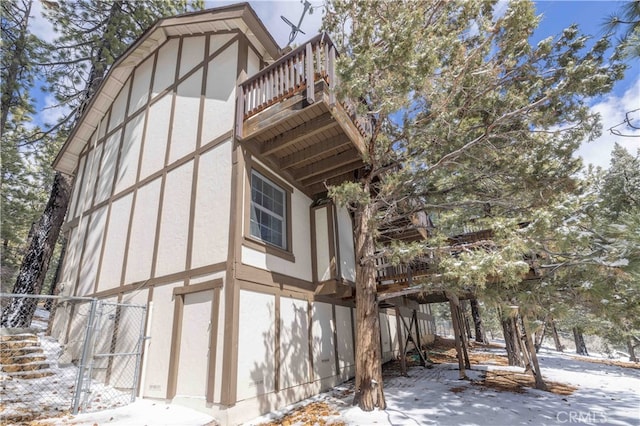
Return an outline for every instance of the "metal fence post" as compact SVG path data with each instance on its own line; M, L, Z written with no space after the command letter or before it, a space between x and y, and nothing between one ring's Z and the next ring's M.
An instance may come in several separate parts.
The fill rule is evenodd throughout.
M95 317L98 301L98 299L92 299L90 303L91 303L90 311L87 323L80 364L77 377L72 409L72 414L77 415L81 396L83 390L83 384L87 362L90 351L90 342L92 341Z
M147 338L146 335L145 324L146 314L146 308L140 308L142 312L140 316L140 336L139 336L136 359L134 374L134 380L132 392L131 397L131 402L135 401L139 386L141 361L143 350L143 346Z

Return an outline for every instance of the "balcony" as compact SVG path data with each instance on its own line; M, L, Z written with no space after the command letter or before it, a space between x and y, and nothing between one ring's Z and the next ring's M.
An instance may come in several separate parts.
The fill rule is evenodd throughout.
M336 77L335 68L337 51L327 34L320 34L241 83L238 89L236 135L251 152L280 174L284 175L310 196L325 192L327 185L335 185L357 177L357 171L363 167L361 154L365 149L365 143L371 132L370 120L356 115L355 103L337 101L335 94Z

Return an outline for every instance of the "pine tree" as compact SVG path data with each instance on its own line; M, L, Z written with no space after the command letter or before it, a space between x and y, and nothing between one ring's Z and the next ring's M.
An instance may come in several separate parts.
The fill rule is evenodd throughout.
M25 241L32 223L46 201L46 194L40 189L50 184L49 177L40 166L40 145L27 147L28 143L39 130L32 123L34 109L31 91L38 76L38 67L33 65L41 57L38 48L42 43L28 31L31 17L32 0L12 0L1 3L0 25L2 32L2 41L0 48L3 63L0 82L2 106L0 129L2 141L0 145L1 171L0 189L2 218L1 225L1 280L3 289L11 281L18 266Z
M53 93L65 112L64 116L44 134L66 136L81 116L88 103L99 88L111 65L141 33L159 18L187 11L192 7L201 7L201 2L150 0L146 1L126 0L109 1L87 0L75 1L62 0L45 2L47 18L52 22L59 36L49 48L52 60L38 64L46 71L49 92ZM19 294L36 294L40 292L69 202L70 192L70 179L60 173L56 173L46 208L33 230L33 236L12 292ZM3 326L14 327L29 326L35 307L25 299L13 299L10 308L5 309L1 322Z
M429 255L437 259L438 271L423 290L450 289L475 286L481 291L489 275L506 287L519 282L530 266L522 259L530 246L519 225L575 189L574 174L581 164L570 156L584 138L593 138L599 131L598 118L588 110L587 98L610 90L614 81L622 76L623 66L607 62L606 51L611 46L607 38L592 43L574 26L533 46L528 40L538 23L532 2L511 2L504 16L494 17L494 2L479 1L419 2L336 1L329 4L325 24L344 54L338 60L340 97L361 100L359 113L372 119L372 131L362 155L368 170L359 181L331 188L330 193L338 203L349 206L355 214L357 335L356 354L356 400L364 411L385 407L379 356L379 328L376 301L375 259L377 250L398 261L410 261L415 255ZM378 237L392 227L395 219L412 214L423 210L432 216L435 227L424 241L411 244L395 241L391 245L381 246ZM448 239L459 226L493 230L494 239L452 247Z

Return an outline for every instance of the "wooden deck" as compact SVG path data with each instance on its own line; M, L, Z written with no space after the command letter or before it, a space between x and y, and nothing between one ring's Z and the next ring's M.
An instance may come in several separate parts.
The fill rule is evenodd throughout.
M353 103L337 101L335 94L336 76L335 72L336 50L328 35L320 34L240 84L238 92L236 135L251 152L280 173L285 175L311 196L327 191L326 186L357 178L357 171L363 167L361 152L365 149L365 142L372 132L369 120L356 116L356 108Z

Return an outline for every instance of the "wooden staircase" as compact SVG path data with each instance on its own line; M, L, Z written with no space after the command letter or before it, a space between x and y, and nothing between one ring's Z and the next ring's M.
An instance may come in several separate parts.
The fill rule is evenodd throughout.
M0 370L3 376L13 379L36 379L51 376L54 374L51 370L45 354L36 335L29 333L20 333L22 334L4 335L0 335Z

